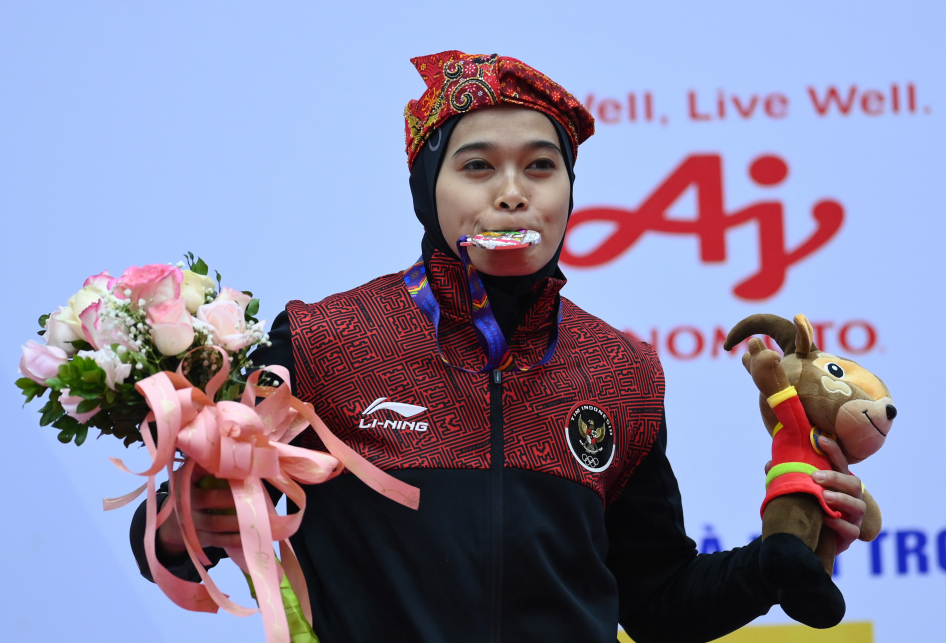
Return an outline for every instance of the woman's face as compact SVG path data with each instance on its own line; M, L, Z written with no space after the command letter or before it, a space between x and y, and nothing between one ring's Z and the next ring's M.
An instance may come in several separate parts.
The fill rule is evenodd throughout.
M563 237L568 217L570 184L557 133L549 119L541 112L523 107L501 106L477 110L463 117L453 131L437 181L435 193L439 222L445 239L452 247L459 237L489 231L527 229L538 231L542 237L541 243L523 249L509 250L487 250L469 247L471 263L480 271L495 276L527 275L538 271L551 259Z

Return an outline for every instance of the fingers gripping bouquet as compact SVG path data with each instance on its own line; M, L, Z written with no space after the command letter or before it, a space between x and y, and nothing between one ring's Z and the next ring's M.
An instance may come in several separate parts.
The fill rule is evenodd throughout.
M83 444L90 426L122 440L126 447L141 440L147 448L153 464L140 474L148 481L133 493L103 501L106 510L124 506L148 490L144 549L155 581L176 604L189 610L215 612L221 607L239 617L261 611L268 642L314 641L306 584L287 538L300 527L306 496L299 484L319 484L348 469L379 493L416 510L420 492L381 471L333 435L309 404L292 397L288 372L282 367L263 368L244 378L241 372L252 365L246 354L256 345L268 342L263 323L254 318L260 304L251 294L224 287L207 276L208 266L188 252L186 264L130 267L117 279L106 272L88 278L66 306L40 318L45 345L31 340L23 348L18 385L28 401L50 393L39 424L59 429L59 441ZM198 465L217 479L226 481L234 498L242 545L226 551L246 574L261 609L253 610L235 604L215 586L203 566L209 563L200 546L192 518L189 480ZM174 511L177 515L188 552L204 582L195 584L175 577L156 560L155 532ZM299 506L298 514L278 516L262 484L265 479ZM289 442L311 425L331 454L291 446ZM164 468L168 473L171 495L158 512L155 477ZM260 385L260 376L268 370L283 381L278 387ZM282 562L275 557L272 541L279 540ZM119 469L131 473L121 460L110 458Z

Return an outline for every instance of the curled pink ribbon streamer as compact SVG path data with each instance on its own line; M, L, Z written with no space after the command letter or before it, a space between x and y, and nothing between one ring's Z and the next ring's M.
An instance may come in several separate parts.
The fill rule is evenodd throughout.
M304 578L288 539L299 528L307 501L301 484L320 484L339 474L345 466L374 490L415 510L419 503L419 490L383 472L335 436L309 405L291 395L289 371L276 365L251 373L240 402L213 402L213 398L229 377L230 359L224 350L214 347L222 356L222 366L206 386L206 393L190 384L179 367L176 373L160 372L136 384L151 410L142 426L142 437L153 463L142 472L131 472L119 458L109 458L118 469L148 478L144 486L121 497L102 500L105 511L124 506L147 489L145 552L154 580L175 604L193 611L217 612L218 607L239 617L261 612L268 643L289 643L289 630L279 586L284 572L311 624L311 613ZM198 540L191 512L191 476L198 465L216 478L229 480L235 503L242 547L226 549L231 557L252 580L260 609L241 607L218 589L203 566L210 564ZM186 549L203 582L195 583L176 578L158 562L155 550L156 532L173 510L177 515ZM268 480L299 507L297 514L278 516L261 481ZM332 455L287 444L308 426L312 426ZM155 476L162 468L168 471L172 499L157 512ZM284 381L278 388L258 386L262 371L270 371ZM173 470L174 454L178 449L187 455L181 468ZM283 558L281 566L275 556L272 541L279 541ZM151 422L155 424L156 442L152 437ZM257 396L266 398L256 405Z

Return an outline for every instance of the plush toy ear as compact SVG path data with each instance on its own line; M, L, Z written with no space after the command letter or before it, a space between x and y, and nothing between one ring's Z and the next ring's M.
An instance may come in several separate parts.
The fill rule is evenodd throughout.
M813 341L813 328L808 319L803 314L799 314L794 317L794 324L796 329L795 346L795 352L798 357L804 359L812 351L817 349Z

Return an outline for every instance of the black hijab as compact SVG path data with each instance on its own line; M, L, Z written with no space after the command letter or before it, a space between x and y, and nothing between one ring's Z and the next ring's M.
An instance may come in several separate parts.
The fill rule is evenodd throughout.
M416 215L425 230L422 240L422 254L427 265L435 249L456 261L455 239L451 244L444 237L440 225L436 207L435 188L451 134L462 116L456 116L446 121L432 133L415 159L409 180ZM487 292L493 313L507 341L511 339L514 332L534 302L538 294L532 290L535 284L550 276L565 279L557 263L564 243L564 236L555 253L546 265L533 274L521 276L496 276L479 273ZM549 118L556 130L565 161L570 183L569 217L573 208L574 163L575 158L570 139L562 127L555 119Z

